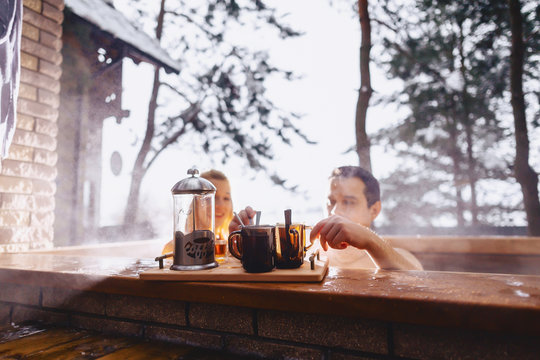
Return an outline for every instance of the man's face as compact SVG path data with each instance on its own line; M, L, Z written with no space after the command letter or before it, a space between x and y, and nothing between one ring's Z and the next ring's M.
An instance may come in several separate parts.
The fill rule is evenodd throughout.
M375 203L370 207L368 207L367 200L364 193L365 185L361 179L355 177L347 178L336 177L331 179L327 205L328 215L336 214L344 217L359 224L369 227L372 221L376 218L380 211L380 202Z

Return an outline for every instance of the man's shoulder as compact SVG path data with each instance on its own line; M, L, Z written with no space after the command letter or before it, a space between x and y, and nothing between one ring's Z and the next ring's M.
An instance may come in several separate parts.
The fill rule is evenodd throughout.
M423 267L418 259L409 251L405 249L401 248L395 248L393 249L405 258L410 262L417 265L420 269L423 269Z
M350 246L345 249L338 250L330 248L326 252L322 251L322 254L327 256L329 260L329 265L342 268L376 268L376 266L367 252L367 251L353 247L354 246Z

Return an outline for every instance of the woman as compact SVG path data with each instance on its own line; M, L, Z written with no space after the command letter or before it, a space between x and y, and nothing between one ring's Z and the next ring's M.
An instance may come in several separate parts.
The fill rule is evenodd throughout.
M226 252L226 244L228 236L228 228L233 216L233 208L230 185L228 178L220 171L212 169L201 174L200 177L201 177L209 181L216 187L215 202L215 225L216 247L216 258L224 257ZM173 241L169 241L165 246L162 253L172 252L174 248Z
M206 179L212 183L216 187L215 202L215 229L216 239L222 239L227 240L229 223L230 223L233 217L233 208L230 185L228 178L220 171L212 169L201 174L201 177Z

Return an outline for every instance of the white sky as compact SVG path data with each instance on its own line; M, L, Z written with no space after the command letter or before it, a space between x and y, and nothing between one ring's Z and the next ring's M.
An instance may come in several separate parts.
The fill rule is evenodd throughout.
M291 147L276 143L274 168L282 177L288 179L290 185L298 184L306 196L292 194L276 186L262 174L255 175L242 160L234 159L224 166L216 160L184 150L172 149L163 153L150 170L143 183L141 210L148 213L156 224L160 234L168 234L172 227L172 197L169 191L175 182L185 177L187 169L196 164L202 172L213 167L221 170L230 178L235 211L250 205L263 211L262 221L272 223L282 220L284 208L293 208L293 220L313 224L324 216L324 205L328 175L335 166L358 164L356 153L342 154L355 143L354 122L359 76L359 56L360 34L359 25L351 9L331 7L328 0L296 0L291 2L269 1L269 5L278 7L280 11L290 13L285 20L306 35L293 39L281 40L276 35L246 37L246 41L267 45L270 50L271 62L279 67L292 70L304 78L293 82L277 81L269 85L268 94L279 107L306 115L297 124L309 138L318 142L316 146L304 144L299 138ZM128 146L136 140L136 134L142 135L151 81L151 68L143 64L138 67L126 60L125 67L123 108L131 110L131 118L118 126L112 118L104 123L104 185L102 196L101 225L112 225L120 222L129 184L129 174L135 155L135 147ZM390 121L395 115L395 111L371 108L369 112L369 131L379 127L378 121ZM110 174L109 157L113 150L121 151L125 166L119 178ZM389 86L387 80L374 69L373 84ZM386 165L379 162L373 163L375 175L381 175Z
M314 224L325 215L324 208L328 175L335 166L356 165L358 161L355 152L343 153L355 143L355 111L359 82L359 57L360 35L359 23L352 10L347 6L332 7L329 0L304 0L286 1L272 0L267 3L290 15L285 20L305 35L293 39L281 40L274 34L257 34L242 32L243 39L260 48L265 45L270 51L271 63L281 68L292 70L303 78L294 82L276 81L270 83L267 91L275 104L284 109L306 115L295 124L311 139L319 143L313 146L305 144L299 139L290 147L276 142L273 168L292 185L299 185L305 196L292 194L275 185L262 174L256 175L243 160L232 159L226 166L204 154L196 154L189 150L190 141L183 141L184 150L176 148L165 151L155 163L143 182L140 210L153 222L159 235L165 237L172 231L172 197L169 189L178 181L186 177L186 171L195 164L202 172L212 167L223 171L231 181L234 207L237 212L248 204L262 211L262 222L273 223L283 220L283 210L290 207L293 211L293 220ZM103 144L103 177L101 225L121 224L129 186L129 174L138 148L130 145L142 139L152 76L151 68L144 64L136 66L128 59L125 64L123 108L131 110L131 116L118 126L113 119L105 121ZM368 134L405 116L402 110L371 106L368 111ZM384 154L380 148L372 148L373 173L377 178L386 175L397 165L395 158ZM372 64L372 83L375 91L383 94L393 92L400 83L390 81ZM109 158L113 150L120 151L125 163L120 176L115 177L110 173Z

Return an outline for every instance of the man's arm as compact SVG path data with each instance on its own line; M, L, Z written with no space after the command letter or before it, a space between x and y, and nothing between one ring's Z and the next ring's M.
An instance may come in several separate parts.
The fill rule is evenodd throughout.
M315 238L320 237L320 243L324 250L327 250L329 246L336 249L343 249L350 245L360 249L366 250L376 265L381 269L396 270L422 270L422 266L418 260L411 254L402 249L395 249L385 240L368 228L337 215L333 215L321 221L314 226L309 237L313 241Z

